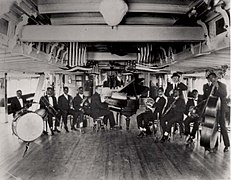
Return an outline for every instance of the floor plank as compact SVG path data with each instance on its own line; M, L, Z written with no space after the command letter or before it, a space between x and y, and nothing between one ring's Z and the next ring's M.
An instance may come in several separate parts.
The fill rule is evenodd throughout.
M30 144L29 151L23 159L22 155L25 149L25 143L19 140L16 136L12 136L11 131L11 124L0 124L1 135L0 140L1 145L0 158L0 180L20 179L24 180L29 179L49 179L63 180L70 179L81 179L91 180L95 179L106 180L118 180L162 179L184 179L195 180L199 179L206 180L211 180L230 179L230 153L223 153L223 144L222 142L217 153L205 154L203 148L197 143L193 149L186 148L182 138L177 135L172 142L163 143L155 143L153 137L136 138L137 132L134 115L131 124L131 130L113 130L93 132L92 128L88 127L85 134L81 134L78 132L65 133L63 129L62 132L53 136L42 136Z

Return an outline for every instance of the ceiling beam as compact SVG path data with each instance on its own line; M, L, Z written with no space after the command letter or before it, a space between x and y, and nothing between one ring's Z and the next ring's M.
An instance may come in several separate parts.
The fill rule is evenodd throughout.
M40 14L59 13L65 13L86 12L99 12L99 6L100 2L99 0L93 1L82 1L84 0L73 1L67 0L69 1L59 1L49 0L43 1L45 0L39 0L38 3L38 9L40 13ZM172 4L168 3L164 4L165 3L158 2L152 1L154 2L128 2L128 12L138 12L159 13L180 14L185 14L189 11L189 7L187 5L180 3L175 4L174 1Z
M106 23L102 16L100 15L97 16L98 13L91 13L93 14L97 14L94 16L86 16L78 15L81 13L76 14L66 15L62 14L62 16L51 16L51 21L52 25L56 25L79 24L85 24L83 25L92 24L106 24ZM172 17L144 17L138 16L136 17L125 17L123 20L123 24L140 24L159 25L173 25L176 21L176 19Z
M109 26L105 25L64 25L60 26L40 25L28 25L23 27L22 32L21 40L28 42L83 42L144 42L181 42L204 41L204 33L202 27L193 27L159 26L147 26L137 25L131 26L127 25L123 25L113 28Z
M137 60L137 54L135 53L130 53L124 56L119 56L114 54L103 52L88 52L87 55L87 60L104 61L126 61Z

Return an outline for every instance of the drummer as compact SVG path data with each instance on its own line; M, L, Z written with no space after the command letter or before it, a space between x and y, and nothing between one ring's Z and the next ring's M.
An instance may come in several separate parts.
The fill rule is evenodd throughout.
M50 87L48 87L47 90L46 95L42 97L41 98L39 104L40 102L40 108L42 109L46 109L46 110L48 114L48 124L51 131L51 134L54 135L54 131L60 133L60 130L58 130L59 122L58 111L58 106L56 97L53 94L53 89ZM53 117L55 117L55 127L53 130Z
M12 99L11 104L11 110L13 113L13 117L15 117L15 114L20 111L26 108L27 103L25 98L22 97L22 90L17 90L16 93L16 97Z

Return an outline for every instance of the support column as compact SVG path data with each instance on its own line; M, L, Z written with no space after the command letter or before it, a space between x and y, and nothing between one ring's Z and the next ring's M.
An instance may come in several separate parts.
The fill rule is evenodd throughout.
M5 83L4 81L5 87L4 91L5 89L5 99L4 103L5 111L5 123L8 123L8 105L7 90L7 73L5 73L4 78Z
M31 105L30 110L34 111L38 109L39 109L39 101L42 94L42 90L45 80L45 75L43 74L41 74L39 80L35 93L32 106Z
M192 91L193 89L193 79L194 78L190 77L188 79L188 91Z
M4 73L0 79L0 120L1 120L0 122L4 123L8 123L8 108L7 93L7 73Z

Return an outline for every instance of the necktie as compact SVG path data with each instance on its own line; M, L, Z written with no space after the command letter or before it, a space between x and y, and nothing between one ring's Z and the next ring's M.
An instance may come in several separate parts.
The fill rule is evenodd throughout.
M174 84L174 89L177 89L177 84Z

